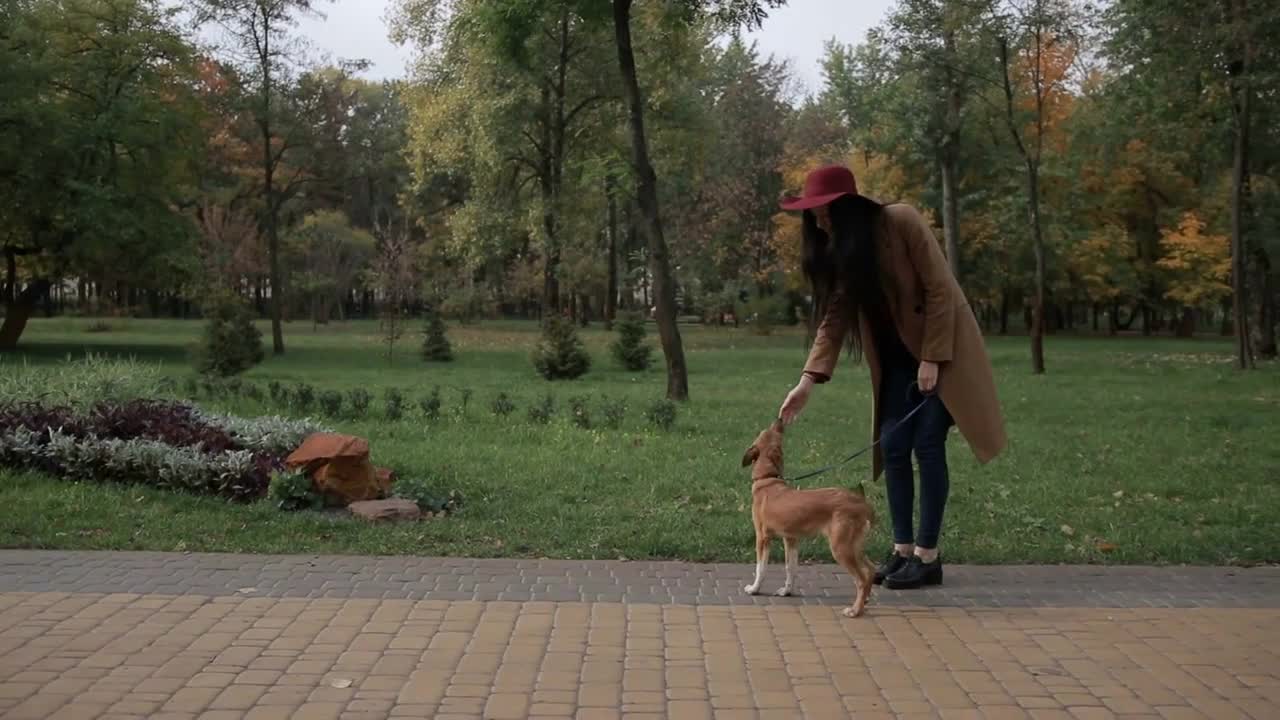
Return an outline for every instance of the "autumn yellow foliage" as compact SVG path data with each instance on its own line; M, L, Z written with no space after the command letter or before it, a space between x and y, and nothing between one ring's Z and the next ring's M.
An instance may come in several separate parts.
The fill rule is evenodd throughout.
M1205 307L1217 304L1231 293L1230 278L1231 261L1229 240L1226 236L1206 233L1206 223L1194 212L1186 212L1177 227L1163 229L1161 243L1163 255L1155 264L1170 274L1168 289L1165 294L1167 298L1189 307Z

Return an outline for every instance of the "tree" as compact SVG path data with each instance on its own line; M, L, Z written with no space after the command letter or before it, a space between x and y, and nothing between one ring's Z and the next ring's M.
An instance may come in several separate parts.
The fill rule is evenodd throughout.
M581 17L572 1L509 4L504 0L472 0L453 4L436 0L401 0L397 14L397 37L414 40L424 55L419 81L431 91L415 96L413 146L420 157L420 180L445 173L468 174L473 181L465 207L450 220L451 229L468 240L487 235L486 244L492 246L494 236L515 236L514 227L496 227L495 218L526 214L539 220L528 231L540 240L543 265L542 302L544 313L560 309L562 274L568 226L576 221L571 195L597 194L583 174L584 157L596 138L593 117L610 99L611 87L597 69L608 46L599 26Z
M551 316L544 322L542 336L533 350L532 361L537 372L547 380L575 379L583 375L590 369L591 359L580 339L573 324L558 316Z
M1231 288L1229 283L1232 267L1229 240L1224 236L1205 233L1205 222L1194 213L1188 211L1176 228L1163 230L1161 243L1165 250L1165 256L1156 264L1174 275L1166 296L1188 308L1213 308L1230 296Z
M926 134L940 172L942 216L946 254L954 276L961 278L959 195L961 148L965 107L975 84L980 85L987 80L985 69L980 67L981 48L986 39L981 31L983 14L989 10L989 2L962 0L900 0L888 20L889 41L898 49L905 71L919 75L927 109Z
M1259 217L1252 201L1258 138L1256 112L1273 97L1280 82L1280 51L1273 39L1280 34L1280 10L1274 3L1234 0L1206 4L1186 0L1116 0L1107 16L1109 34L1108 57L1125 71L1125 76L1151 89L1147 97L1165 100L1154 107L1181 113L1180 123L1193 125L1207 119L1210 133L1201 140L1219 140L1224 129L1227 141L1207 146L1227 149L1204 174L1205 186L1225 164L1230 178L1230 201L1227 220L1231 241L1232 318L1236 341L1237 366L1243 369L1253 366L1249 316L1250 292L1249 283L1250 261L1261 268L1270 265L1266 247L1255 235Z
M429 362L450 362L453 358L452 347L447 337L445 324L441 315L438 310L433 308L428 311L423 334L424 338L422 349L423 359Z
M645 100L638 81L631 31L632 0L612 0L613 20L618 62L626 100L631 138L633 172L636 178L637 203L642 220L640 227L646 240L654 286L655 310L661 343L667 366L667 397L674 400L686 400L689 396L687 372L681 336L678 328L674 281L670 264L668 247L664 236L658 200L657 177L650 157L644 122Z
M697 141L704 145L688 199L674 207L680 235L694 241L681 253L680 265L692 268L703 293L718 293L727 285L745 285L761 295L774 291L773 282L778 269L778 257L772 240L777 201L783 189L781 173L791 113L785 94L789 75L784 64L759 58L755 48L735 38L706 65L711 76L706 84L705 130L699 133Z
M652 349L645 341L645 322L643 317L637 314L630 313L620 318L617 327L618 339L610 345L610 349L615 358L624 369L635 371L644 371L650 366Z
M1000 75L1005 98L1006 128L1020 156L1025 169L1027 209L1035 265L1032 304L1031 344L1033 373L1045 373L1044 355L1046 270L1045 223L1042 214L1041 172L1053 98L1061 91L1068 78L1068 72L1078 50L1070 0L1006 0L1004 11L997 19Z
M279 355L285 352L283 329L285 290L280 241L280 213L283 205L303 182L303 167L297 163L290 171L288 162L300 146L298 137L289 131L299 129L302 124L287 118L286 86L296 62L296 45L291 46L288 31L296 22L298 15L313 12L313 0L197 0L196 17L200 24L215 24L226 34L229 44L225 49L230 60L243 70L240 79L248 89L254 122L258 130L262 189L262 223L268 251L271 294L271 314L273 353Z
M161 278L180 284L193 227L179 211L199 144L195 107L189 97L194 75L191 48L179 31L173 10L155 0L68 0L57 2L5 2L0 10L0 97L0 245L6 262L2 287L5 317L0 329L0 351L14 350L36 305L68 274L81 273L115 283L149 284Z
M631 138L633 171L636 178L637 203L642 222L641 227L646 240L654 286L655 310L660 339L667 365L667 397L674 400L687 400L689 395L687 373L681 337L678 327L675 287L659 205L657 179L650 156L644 118L646 101L638 79L631 29L633 0L612 0L612 15L619 69L624 90ZM783 0L683 0L683 4L692 14L710 13L729 26L757 26L764 20L766 8L782 6Z
M413 255L406 221L401 227L380 228L378 232L380 247L370 272L371 285L377 290L380 307L380 326L389 363L393 363L395 346L403 336L407 317L408 305L414 300L416 280L413 264Z
M335 308L341 309L341 299L346 297L355 284L367 262L374 256L376 241L370 233L353 227L342 212L334 210L321 210L307 216L286 238L286 253L291 269L291 286L308 296L313 323L324 324L328 322Z
M251 314L243 299L238 295L223 288L209 290L205 297L204 310L206 326L199 346L196 350L196 368L202 373L226 377L240 374L261 362L264 356L260 331L254 326Z

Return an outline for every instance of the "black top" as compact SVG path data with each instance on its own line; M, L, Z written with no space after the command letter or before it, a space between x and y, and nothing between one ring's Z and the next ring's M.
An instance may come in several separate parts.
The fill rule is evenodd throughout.
M863 300L861 309L866 315L882 371L890 367L916 367L918 362L905 345L892 318L888 303L879 291Z

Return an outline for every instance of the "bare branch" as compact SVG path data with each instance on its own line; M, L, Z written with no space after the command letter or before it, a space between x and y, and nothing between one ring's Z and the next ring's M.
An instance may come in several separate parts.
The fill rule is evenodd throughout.
M1014 95L1009 72L1009 51L1007 39L1002 37L999 41L1000 59L1003 72L1003 87L1006 99L1006 111L1008 128L1019 151L1025 159L1030 159L1027 149L1019 132L1014 114Z

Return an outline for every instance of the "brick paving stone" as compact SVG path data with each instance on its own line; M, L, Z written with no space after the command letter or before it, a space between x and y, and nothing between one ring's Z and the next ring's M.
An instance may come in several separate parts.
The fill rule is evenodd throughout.
M848 583L823 565L801 568L809 596L760 602L740 597L746 566L408 558L297 557L0 551L0 718L125 718L239 720L429 717L683 718L882 717L1084 719L1110 717L1199 718L1280 717L1280 576L1275 569L1141 568L949 568L947 587L918 594L877 591L864 619L842 618ZM513 587L530 599L510 602Z
M383 599L387 598L494 601L514 599L518 602L611 602L778 607L847 605L852 587L849 576L833 565L805 565L798 572L799 597L745 596L740 589L753 573L751 565L637 562L391 557L297 556L0 550L0 591L194 596L198 598L238 596L281 598ZM881 606L1005 608L1064 607L1280 607L1280 568L1049 566L949 566L946 586L913 593L876 592L874 602ZM270 629L260 628L248 638L276 639ZM772 567L774 582L781 583L782 567ZM382 639L368 638L361 642L377 645Z

